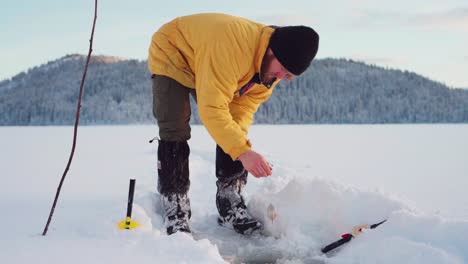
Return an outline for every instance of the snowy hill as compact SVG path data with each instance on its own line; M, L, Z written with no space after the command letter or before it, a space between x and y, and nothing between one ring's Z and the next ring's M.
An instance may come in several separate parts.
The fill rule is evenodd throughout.
M291 82L282 82L275 90L272 97L261 107L255 117L257 123L279 124L326 123L453 123L468 122L468 90L460 89L452 89L411 72L388 69L353 61L341 59L324 59L315 61L310 69L302 76ZM86 56L74 54L47 63L28 70L0 83L0 125L70 125L74 123L77 98ZM146 61L129 60L106 56L94 56L91 61L84 93L81 124L132 124L153 123L151 100L152 102L150 75L147 69ZM196 108L192 107L192 123L200 123Z
M1 173L0 209L3 222L0 256L0 263L46 263L50 264L119 263L242 263L407 263L468 263L468 199L466 195L468 164L468 125L387 125L383 126L291 125L286 126L253 126L249 135L256 150L264 154L274 166L273 175L263 179L249 178L245 195L251 212L264 221L266 228L265 236L244 237L216 224L214 157L215 146L203 126L194 126L192 131L190 165L193 238L184 234L165 236L156 188L156 144L146 141L156 134L157 128L153 126L89 126L80 128L76 153L47 237L40 236L46 221L55 192L67 160L71 143L72 127L0 127ZM327 255L320 254L321 247L337 239L356 225L384 220L389 220L376 229L367 231L337 251ZM142 224L140 228L130 231L119 231L116 224L125 218L129 178L137 178L133 219ZM266 217L266 207L273 204L279 217L274 222Z

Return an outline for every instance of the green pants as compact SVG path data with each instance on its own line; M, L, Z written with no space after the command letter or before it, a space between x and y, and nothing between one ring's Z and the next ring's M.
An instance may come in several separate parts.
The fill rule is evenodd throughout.
M153 82L152 86L153 96L153 114L157 121L159 129L159 136L161 140L170 141L186 141L190 139L191 135L190 121L191 113L189 94L191 94L196 101L196 94L195 89L189 88L166 76L160 75L153 75Z

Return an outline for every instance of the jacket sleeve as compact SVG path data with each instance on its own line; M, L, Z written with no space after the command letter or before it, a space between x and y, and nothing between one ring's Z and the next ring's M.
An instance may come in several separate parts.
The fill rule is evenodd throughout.
M247 134L250 126L253 122L255 112L258 110L259 106L269 98L271 94L271 90L260 86L256 86L258 87L253 88L254 90L248 93L233 100L229 106L231 115L232 115L234 121L240 126L243 131Z
M232 102L234 94L237 88L237 84L241 69L245 66L235 56L236 53L226 49L226 46L214 43L208 48L199 50L195 61L197 100L199 114L201 120L216 143L235 160L242 154L251 149L251 145L247 138L246 133L233 118L229 109L229 104Z

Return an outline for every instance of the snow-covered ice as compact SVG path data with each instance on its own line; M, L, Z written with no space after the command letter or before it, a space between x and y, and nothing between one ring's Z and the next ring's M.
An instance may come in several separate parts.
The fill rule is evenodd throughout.
M249 136L256 150L263 154L275 166L272 177L260 179L249 177L245 195L252 214L264 220L267 236L244 237L216 224L214 159L215 144L201 125L192 128L190 167L193 238L185 234L165 235L156 190L156 144L147 143L157 132L156 126L99 126L79 128L77 149L47 236L41 236L55 192L69 156L73 127L0 127L0 153L1 175L0 210L2 218L2 235L0 241L0 263L221 263L226 262L242 263L468 263L468 197L465 190L468 185L468 125L317 125L273 126L253 126ZM367 230L350 243L326 256L320 253L321 247L339 238L341 234L350 232L353 226L365 223L372 224L385 219L389 220L374 230ZM125 218L129 178L137 179L133 216L142 226L131 231L117 229L117 223ZM273 221L267 217L267 208L271 203L276 210L277 218Z

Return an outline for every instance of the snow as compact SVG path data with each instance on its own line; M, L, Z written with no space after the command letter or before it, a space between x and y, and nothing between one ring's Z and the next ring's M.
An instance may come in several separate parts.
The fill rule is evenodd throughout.
M3 225L0 246L0 263L220 263L227 262L242 263L468 263L468 198L464 189L468 182L468 125L320 125L270 126L253 126L249 136L255 147L275 166L272 177L260 179L249 177L245 193L251 213L265 222L265 236L244 237L217 225L214 199L216 191L214 169L215 145L203 127L195 125L192 130L190 165L193 238L185 234L165 236L156 186L156 145L147 142L158 133L156 126L99 126L79 128L77 149L47 236L41 236L61 176L67 162L73 135L73 127L0 127L0 155L1 173L0 209ZM340 238L341 234L350 232L353 226L380 222L385 219L389 220L376 229L368 230L338 250L326 255L320 253L321 247ZM136 178L136 191L132 218L141 224L140 228L129 231L117 229L117 223L125 218L129 178ZM273 221L266 215L269 204L274 206L278 217Z

